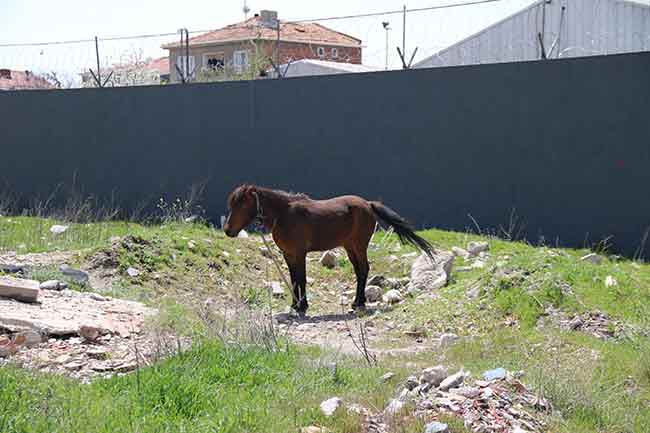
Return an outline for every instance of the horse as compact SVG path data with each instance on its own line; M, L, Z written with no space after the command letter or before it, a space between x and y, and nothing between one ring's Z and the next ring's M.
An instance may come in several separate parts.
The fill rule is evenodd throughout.
M356 310L365 309L365 287L370 267L367 256L367 249L378 221L393 228L402 243L413 245L433 259L433 246L415 233L413 227L400 215L380 202L367 200L355 195L340 196L324 200L315 200L304 194L296 194L244 183L236 188L228 195L227 204L229 211L223 229L227 237L236 237L243 228L256 221L270 231L273 239L281 251L288 266L293 292L292 309L301 316L305 315L309 306L306 297L306 256L308 252L330 250L340 246L344 248L354 268L357 282L356 293L352 308Z

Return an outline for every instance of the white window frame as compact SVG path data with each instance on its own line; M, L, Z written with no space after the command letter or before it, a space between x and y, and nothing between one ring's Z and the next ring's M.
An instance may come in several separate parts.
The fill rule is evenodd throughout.
M185 71L185 67L186 63L185 60L186 56L182 55L178 55L176 61L176 66L177 64L179 70L184 72L184 74L187 78L193 75L193 74L195 70L195 57L194 55L190 55L188 56L189 62L189 71Z
M323 47L318 47L317 50L317 55L322 58L325 57L325 48Z
M331 49L331 58L334 59L338 59L338 48L334 47L332 48Z
M249 61L249 50L237 50L233 52L233 66L234 70L238 73L246 72L248 69L250 64ZM239 62L238 59L243 59L243 62Z

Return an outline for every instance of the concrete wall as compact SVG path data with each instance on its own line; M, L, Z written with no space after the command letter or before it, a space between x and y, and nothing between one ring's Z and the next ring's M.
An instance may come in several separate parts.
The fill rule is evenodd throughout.
M185 195L191 184L208 180L204 206L215 221L224 213L227 192L243 181L310 193L317 198L352 193L383 201L420 226L463 230L471 226L470 213L484 229L506 224L512 208L525 220L528 239L535 242L543 235L548 243L582 246L586 237L593 241L612 235L616 247L632 254L650 223L650 80L650 53L534 62L206 84L0 93L1 145L0 180L13 187L13 192L25 199L48 196L59 182L70 182L74 174L85 192L104 198L114 194L125 209L132 209L144 201Z

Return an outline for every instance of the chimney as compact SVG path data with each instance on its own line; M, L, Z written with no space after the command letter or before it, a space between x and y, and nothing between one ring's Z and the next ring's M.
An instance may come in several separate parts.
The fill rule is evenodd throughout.
M260 21L262 26L270 28L277 28L278 22L278 16L277 11L265 10L260 11L260 16L261 20Z
M12 79L10 78L12 78L10 69L0 69L0 78Z

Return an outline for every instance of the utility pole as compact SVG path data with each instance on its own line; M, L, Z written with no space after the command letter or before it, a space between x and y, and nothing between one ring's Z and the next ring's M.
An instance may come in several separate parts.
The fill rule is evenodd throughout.
M97 64L97 75L90 68L89 70L95 82L96 86L101 88L105 87L107 83L113 75L113 71L112 70L103 82L101 76L100 60L99 53L98 37L95 36L96 60Z
M413 61L419 47L416 47L408 63L406 61L406 31L406 18L407 10L405 4L403 7L403 31L402 50L398 46L397 49L398 53L402 62L403 69L410 69Z
M382 22L383 28L385 29L386 35L385 60L385 69L388 70L388 65L389 53L388 55L389 47L389 33L388 33L390 29L389 24L389 22Z

